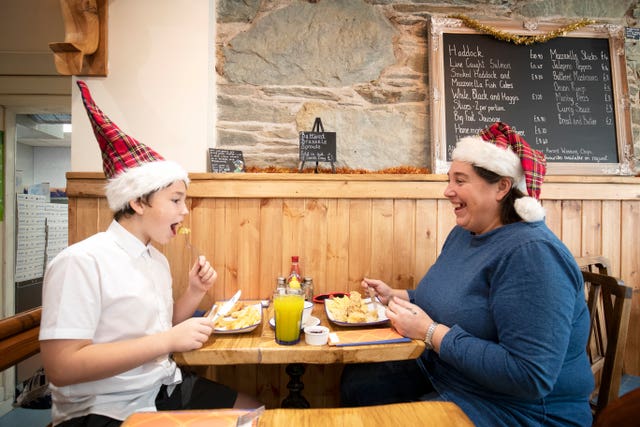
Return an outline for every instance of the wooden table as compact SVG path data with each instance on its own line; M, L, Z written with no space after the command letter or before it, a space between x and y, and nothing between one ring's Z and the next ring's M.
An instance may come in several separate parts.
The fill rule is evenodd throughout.
M325 345L321 346L314 346L306 344L302 335L300 342L295 345L280 345L275 342L275 330L268 324L274 310L271 306L263 311L262 324L252 332L243 334L213 334L203 347L197 350L174 354L175 361L182 365L225 365L248 364L288 364L287 371L291 378L289 387L290 393L283 403L284 408L290 403L296 405L302 402L303 408L306 400L298 392L302 390L300 378L304 372L304 364L360 363L415 359L424 351L425 346L423 341L417 340L401 343L339 347ZM352 328L337 326L328 321L322 304L314 304L312 315L320 319L322 325L327 326L331 331L348 330Z
M332 427L386 427L395 425L410 426L453 427L473 427L474 425L459 407L451 402L411 402L386 405L364 407L346 408L290 409L275 409L267 410L259 417L258 426Z
M424 342L420 340L413 340L409 342L379 345L364 345L345 347L306 345L303 335L297 345L280 345L275 342L275 330L269 326L269 320L272 316L272 306L263 310L262 324L252 332L243 334L213 334L203 347L197 350L174 354L174 358L177 363L187 365L222 365L245 364L278 364L299 363L320 364L376 362L397 360L416 359L424 350ZM328 321L322 304L314 304L312 315L320 319L321 325L326 326L332 331L351 329L347 327L336 326Z
M293 409L269 409L260 414L256 424L254 419L252 424L261 427L286 426L307 427L385 427L394 425L413 426L426 425L434 427L473 427L473 424L458 406L451 402L411 402L376 406L349 408ZM247 412L240 410L203 410L199 411L177 411L140 413L134 414L125 420L123 427L133 427L152 426L156 427L201 426L236 427L238 416Z

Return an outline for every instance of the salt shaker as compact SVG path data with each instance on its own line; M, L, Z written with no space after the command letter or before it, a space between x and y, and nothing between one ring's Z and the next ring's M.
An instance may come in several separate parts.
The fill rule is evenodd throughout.
M313 300L314 292L314 287L313 280L312 278L307 276L308 277L304 277L304 279L302 287L304 291L305 299L307 301L311 301Z

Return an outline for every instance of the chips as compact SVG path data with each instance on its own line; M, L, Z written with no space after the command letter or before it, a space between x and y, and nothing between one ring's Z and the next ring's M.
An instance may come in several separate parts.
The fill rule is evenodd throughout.
M177 234L188 234L192 231L189 228L181 224L180 224L177 229Z
M233 330L246 328L257 324L261 319L261 310L259 305L253 304L249 305L242 301L238 301L232 308L226 317L219 317L214 323L213 328L219 330Z
M376 310L369 311L369 307L363 301L360 293L352 290L348 296L340 297L332 297L329 299L325 300L325 305L335 320L340 322L353 323L373 322L378 320L378 311Z

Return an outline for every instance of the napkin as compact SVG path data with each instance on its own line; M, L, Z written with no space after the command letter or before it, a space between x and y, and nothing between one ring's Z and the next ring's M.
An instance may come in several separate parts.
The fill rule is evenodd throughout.
M329 334L329 345L338 346L352 346L361 345L408 342L412 340L410 338L404 337L391 328L379 328L377 329L354 329L350 330L333 332Z

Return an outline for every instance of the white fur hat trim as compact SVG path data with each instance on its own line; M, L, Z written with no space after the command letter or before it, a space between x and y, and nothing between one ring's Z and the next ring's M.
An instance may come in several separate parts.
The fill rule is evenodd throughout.
M157 161L147 162L125 170L109 180L106 186L106 195L110 209L115 212L119 211L127 207L128 202L153 191L166 187L179 180L183 181L188 185L189 181L188 174L180 165L172 161L162 160Z
M526 222L533 222L540 221L544 219L546 213L539 201L534 198L529 196L519 198L514 201L514 209L522 219Z
M470 163L491 171L501 176L511 177L516 185L519 185L520 181L524 181L523 171L520 159L518 155L508 148L501 148L491 142L484 141L480 136L467 136L458 141L452 155L452 159ZM527 194L526 187L524 193Z
M501 176L512 177L514 184L520 191L526 195L528 194L526 183L520 159L518 155L508 148L502 148L491 142L487 142L478 136L470 136L462 138L458 141L452 155L452 159L469 163L491 171ZM533 222L543 220L545 216L545 211L541 204L535 198L528 196L517 199L514 203L514 209L525 222Z

